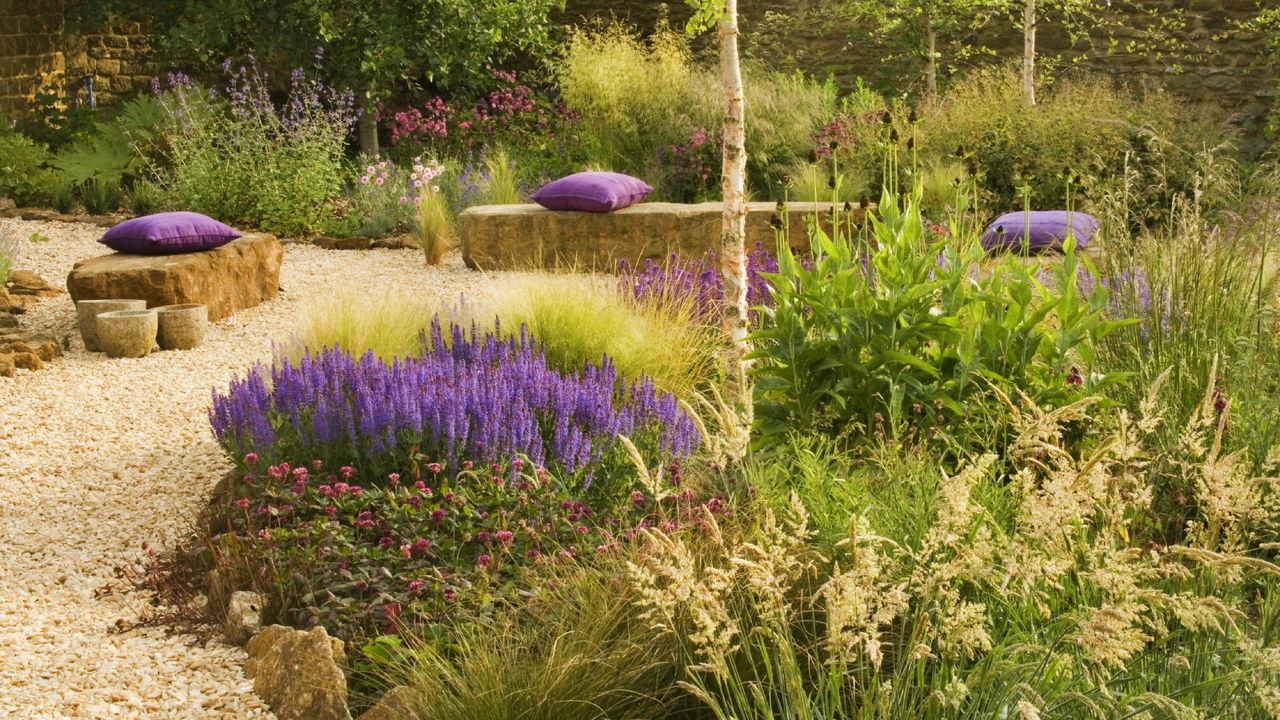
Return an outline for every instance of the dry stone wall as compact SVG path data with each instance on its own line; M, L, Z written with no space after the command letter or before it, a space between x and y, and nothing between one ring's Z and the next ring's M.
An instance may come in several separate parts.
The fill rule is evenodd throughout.
M151 72L145 61L148 39L136 23L82 33L68 31L68 4L66 0L0 0L0 114L13 114L25 111L36 89L45 84L53 85L63 92L83 97L85 93L85 78L94 77L95 100L107 103L145 87L149 82Z
M1256 16L1258 0L1142 0L1137 5L1159 13L1181 11L1187 20L1186 28L1174 38L1182 50L1162 56L1143 50L1130 53L1071 43L1062 27L1046 22L1039 32L1039 45L1046 54L1063 56L1074 67L1109 75L1124 83L1176 92L1191 99L1215 104L1235 112L1249 125L1277 110L1278 71L1263 64L1265 37L1236 30L1236 24ZM823 76L830 72L846 86L858 77L899 91L922 76L922 69L882 61L886 51L861 40L851 45L847 25L824 22L828 0L760 0L742 4L742 27L747 38L746 49L768 58L773 64L791 65ZM617 18L647 30L664 15L678 27L689 16L684 2L656 3L649 0L568 0L564 16L566 21ZM1011 22L998 21L968 40L992 49L998 58L1021 57L1021 30ZM1114 14L1108 25L1122 48L1129 39L1142 39L1148 18L1136 12ZM789 16L797 20L783 23L781 16Z

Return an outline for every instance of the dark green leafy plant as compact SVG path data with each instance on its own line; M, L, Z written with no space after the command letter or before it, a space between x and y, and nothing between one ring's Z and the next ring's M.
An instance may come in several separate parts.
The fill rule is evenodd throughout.
M10 198L20 205L37 205L49 202L54 194L57 183L56 175L45 166L48 160L48 152L44 146L18 133L9 130L5 124L0 121L0 197Z

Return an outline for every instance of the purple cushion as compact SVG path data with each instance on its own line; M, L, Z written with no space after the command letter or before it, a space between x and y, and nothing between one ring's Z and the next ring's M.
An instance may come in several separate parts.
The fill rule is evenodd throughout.
M550 210L568 210L599 213L610 212L628 207L644 199L652 192L653 188L641 180L624 174L609 172L582 172L548 183L531 196L535 202Z
M1099 221L1090 215L1079 212L1055 211L1032 211L1028 212L1013 212L1000 216L988 226L982 238L982 246L989 252L1006 250L1021 251L1023 244L1023 236L1027 236L1026 246L1031 253L1061 251L1069 230L1075 237L1077 250L1086 248L1099 226Z
M164 255L209 250L219 247L242 235L236 230L207 216L191 212L166 212L131 219L118 224L107 231L99 241L117 252L148 255Z

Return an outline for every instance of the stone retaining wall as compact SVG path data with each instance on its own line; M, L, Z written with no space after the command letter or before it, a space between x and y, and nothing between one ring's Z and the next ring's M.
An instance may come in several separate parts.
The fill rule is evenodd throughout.
M675 252L682 258L698 258L718 249L723 205L717 202L694 204L662 203L643 203L612 213L550 211L534 204L481 206L467 209L459 218L459 238L464 260L470 268L484 270L521 270L550 268L581 271L616 272L622 259L637 267L647 258L662 262ZM748 205L746 245L774 247L776 205L757 201ZM809 218L820 216L828 230L831 204L793 202L789 207L790 242L795 248L807 250L809 245L805 224ZM841 223L863 223L864 212L856 208L841 214Z
M68 30L67 15L75 10L68 8L68 0L0 0L0 114L11 115L26 111L35 90L42 85L51 84L66 94L85 97L85 77L93 76L95 101L108 103L146 87L152 74L145 61L148 46L146 36L135 22L82 34Z
M1177 38L1186 49L1161 60L1146 52L1108 52L1081 44L1073 45L1061 27L1045 21L1037 41L1046 55L1063 55L1075 67L1112 76L1124 83L1168 89L1192 99L1214 104L1239 114L1246 125L1256 124L1262 117L1277 110L1277 89L1280 85L1276 70L1263 66L1265 39L1260 34L1239 32L1234 24L1257 15L1258 0L1143 0L1137 5L1151 10L1182 10L1188 22ZM827 0L761 0L743 4L741 23L746 39L745 48L776 65L797 67L824 76L830 71L846 88L858 77L901 93L906 83L922 78L924 68L901 62L882 62L886 50L863 42L851 46L846 28L825 23ZM564 19L578 22L585 18L618 18L647 30L665 13L678 28L689 15L685 2L656 3L649 0L568 0ZM1021 28L999 19L970 40L993 49L997 58L1014 60L1021 57ZM1151 18L1126 10L1110 19L1119 43L1143 37L1142 28ZM792 22L778 19L790 15Z

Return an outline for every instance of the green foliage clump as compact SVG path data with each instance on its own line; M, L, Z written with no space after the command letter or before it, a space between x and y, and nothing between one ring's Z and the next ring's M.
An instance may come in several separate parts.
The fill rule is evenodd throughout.
M51 201L58 184L56 174L46 166L50 158L48 151L45 147L19 133L12 131L0 121L0 197L8 197L20 205L41 205Z
M712 134L722 125L723 101L717 70L695 62L686 37L669 29L660 27L646 42L625 26L612 25L601 28L575 30L569 37L563 57L555 63L555 72L567 105L582 116L579 134L590 164L651 179L660 192L675 149L687 147L696 133ZM811 147L813 134L837 112L835 84L814 82L799 76L750 67L745 70L747 138L749 173L756 190L764 193L789 166L804 158Z
M819 228L812 228L812 264L803 266L784 243L780 249L779 272L771 280L776 304L755 336L756 420L762 443L796 432L839 437L933 434L992 443L992 389L1012 396L1023 392L1040 404L1056 406L1068 403L1081 391L1099 391L1107 380L1091 378L1093 344L1116 326L1102 315L1107 302L1104 289L1084 298L1076 286L1079 260L1069 242L1065 258L1055 269L1051 289L1038 281L1034 267L1014 257L984 269L978 233L953 221L948 237L938 237L922 220L919 189L903 202L889 191L870 219L870 233L863 239L840 229L831 238Z
M281 110L272 105L264 79L253 69L241 68L231 74L227 95L214 96L198 86L180 81L159 99L166 115L164 132L167 148L151 169L154 184L166 207L200 212L226 222L254 227L285 236L309 235L321 231L332 210L329 202L340 195L346 141L356 119L351 96L332 91L322 92L318 79L295 78L290 99Z
M1008 67L974 73L951 88L942 98L921 108L918 134L923 156L933 158L953 157L959 148L975 162L990 206L1004 210L1021 207L1019 187L1025 184L1033 188L1032 202L1039 207L1060 207L1067 202L1067 184L1072 173L1084 179L1084 199L1094 199L1108 180L1121 176L1126 166L1135 167L1142 177L1143 197L1134 206L1133 223L1146 224L1163 217L1175 196L1190 196L1198 190L1199 172L1206 159L1232 155L1236 133L1220 113L1163 94L1148 93L1138 98L1098 78L1063 79L1054 84L1036 107L1028 108L1021 100L1016 72Z

